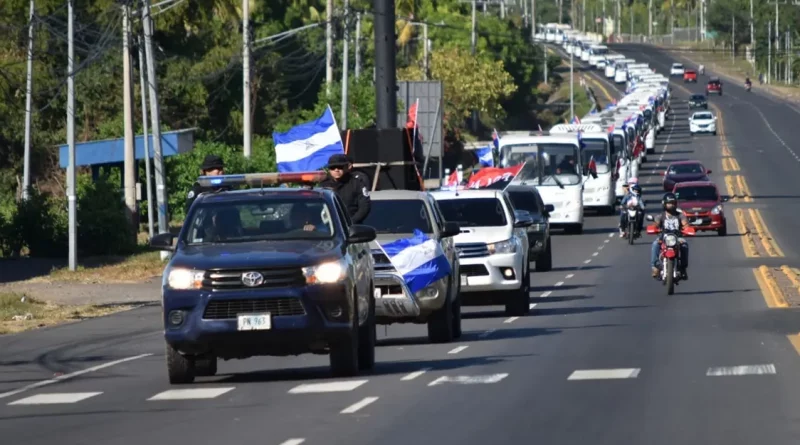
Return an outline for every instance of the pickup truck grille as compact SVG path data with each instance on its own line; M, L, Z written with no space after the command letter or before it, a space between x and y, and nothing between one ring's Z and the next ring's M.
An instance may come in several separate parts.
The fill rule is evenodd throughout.
M302 304L298 299L289 297L280 297L278 298L250 299L224 300L211 300L206 307L203 315L203 319L211 319L215 320L226 319L236 319L238 314L255 313L269 313L273 316L290 316L303 315L306 313Z
M483 243L466 243L462 244L456 244L456 249L458 252L460 258L476 258L488 256L489 252L487 244Z
M382 250L378 249L372 250L372 254L374 262L375 271L382 272L388 272L396 270Z
M305 286L305 278L301 268L282 268L260 269L255 268L253 269L222 269L210 270L205 273L203 284L203 288L210 289L216 291L250 289L281 288L300 286ZM251 287L243 285L242 275L248 272L256 272L262 275L263 281L260 285Z

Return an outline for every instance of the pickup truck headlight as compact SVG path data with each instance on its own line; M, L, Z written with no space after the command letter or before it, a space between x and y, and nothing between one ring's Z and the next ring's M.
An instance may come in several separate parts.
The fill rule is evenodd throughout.
M513 238L508 240L502 241L495 243L488 244L487 247L490 254L497 254L516 253L517 245Z
M536 232L541 232L545 230L546 228L546 224L540 223L536 223L529 226L529 231Z
M304 267L302 270L308 284L327 284L339 282L345 277L347 270L347 265L345 259L338 260L324 263L314 266Z
M193 270L181 268L175 268L170 270L169 271L167 277L167 286L172 289L178 290L201 289L205 271Z
M723 206L721 205L716 205L711 211L712 214L717 215L721 214L723 211Z

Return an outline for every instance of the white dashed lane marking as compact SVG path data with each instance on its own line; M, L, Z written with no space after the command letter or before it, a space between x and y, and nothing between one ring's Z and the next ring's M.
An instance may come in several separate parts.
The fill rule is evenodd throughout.
M555 287L559 287L563 285L565 283L562 281L560 281L554 284Z
M565 278L565 279L569 279L575 276L573 275L575 274L568 274Z
M512 323L518 319L520 318L516 316L515 317L511 317L503 321L507 324Z
M596 380L619 379L628 379L637 378L640 371L640 368L623 368L619 369L604 369L582 370L576 370L569 376L567 380Z
M289 390L289 393L294 394L342 392L352 391L368 382L368 380L350 380L348 381L340 381L306 384L299 385Z
M755 375L765 375L776 374L776 370L774 364L762 364L760 365L750 365L727 367L723 367L709 368L706 374L708 376L732 376Z
M529 309L532 309L536 307L538 305L535 303L533 303L529 305Z
M510 374L504 373L497 374L478 376L442 376L429 383L428 386L434 386L446 383L467 384L488 384L497 383L506 378Z
M599 252L595 252L591 255L594 256L598 256L599 254Z
M449 351L448 354L456 354L468 348L469 347L465 345L463 346L459 346Z
M285 441L280 444L281 445L299 445L305 442L305 439L301 438L293 438Z
M86 392L82 393L49 393L39 394L25 398L10 403L7 405L34 405L57 404L67 404L76 403L102 394L102 392Z
M180 389L168 390L155 395L148 399L148 401L179 400L206 399L212 399L220 396L235 389L234 387L223 387L221 388L200 388Z
M421 376L431 369L430 368L426 368L421 370L413 372L410 373L401 378L401 381L408 381L413 380Z
M588 259L584 261L584 264L589 264L592 260L590 259Z
M552 292L553 291L547 291L543 292L540 296L542 298L548 297Z
M344 409L339 413L343 414L352 414L373 403L379 399L379 397L366 397L360 401L351 405Z

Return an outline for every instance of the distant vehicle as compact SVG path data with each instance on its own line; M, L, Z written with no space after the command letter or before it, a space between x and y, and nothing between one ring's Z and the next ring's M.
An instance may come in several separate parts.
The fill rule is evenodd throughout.
M670 70L670 76L683 76L684 74L684 68L683 64L679 63L673 63Z
M711 93L715 93L721 96L723 94L722 87L722 83L720 79L715 77L712 77L707 84L706 91L707 95L710 95Z
M549 219L550 212L554 211L554 205L544 203L537 189L532 186L509 186L504 190L510 198L515 209L527 211L533 217L534 223L527 228L531 256L530 260L535 262L535 268L538 273L552 270L552 250Z
M697 181L709 181L708 175L712 171L707 169L698 161L679 161L671 163L663 173L664 177L663 182L663 190L667 192L672 192L676 184L684 182Z
M727 201L726 197L721 196L715 184L709 181L694 181L676 184L673 192L677 198L679 207L695 229L701 231L716 231L721 236L727 236L727 221L724 213L723 202Z
M689 118L690 128L690 133L693 135L697 133L710 133L716 136L716 117L711 112L705 111L700 111L695 113Z
M683 79L685 83L692 82L697 83L697 72L693 70L685 70L683 75Z
M689 97L688 103L689 109L693 109L697 108L708 109L708 102L706 96L701 94L696 94Z

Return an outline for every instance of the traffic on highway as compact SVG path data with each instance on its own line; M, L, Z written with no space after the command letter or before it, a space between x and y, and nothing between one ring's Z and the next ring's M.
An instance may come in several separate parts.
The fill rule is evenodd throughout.
M150 245L171 254L163 279L161 303L105 317L0 339L0 429L9 444L128 444L146 442L298 444L515 444L535 441L556 444L792 443L798 439L793 423L800 405L800 320L791 307L800 304L795 223L800 201L789 182L800 160L791 143L800 109L730 82L724 95L706 96L709 73L701 74L694 63L655 48L636 45L601 45L575 31L563 31L544 38L552 51L576 57L581 75L593 76L604 88L606 107L538 132L500 131L495 157L497 168L512 173L500 187L472 187L468 180L425 191L373 190L369 217L354 225L336 193L317 187L318 173L225 175L203 185L276 185L198 195L179 235L156 235ZM683 82L688 70L700 81Z

